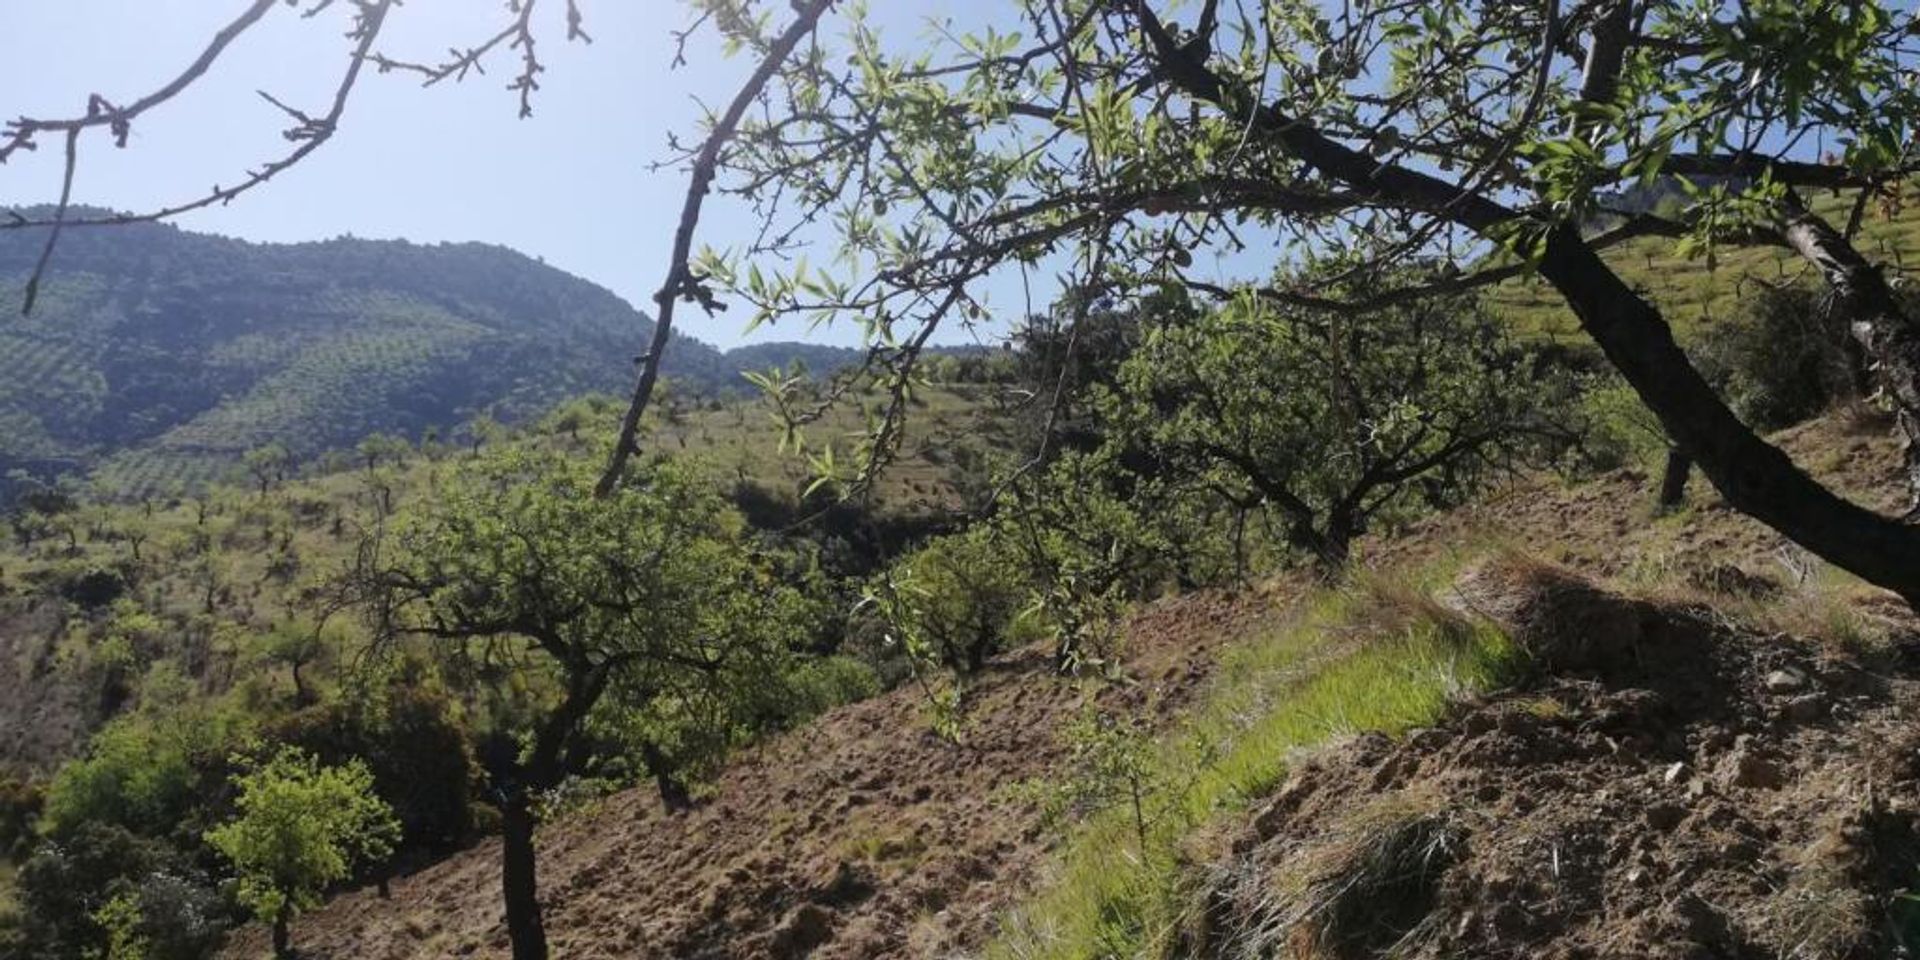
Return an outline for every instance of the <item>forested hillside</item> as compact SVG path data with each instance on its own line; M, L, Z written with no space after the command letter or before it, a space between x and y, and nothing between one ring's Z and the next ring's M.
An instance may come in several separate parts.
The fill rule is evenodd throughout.
M509 249L481 244L425 244L345 238L301 244L260 244L151 224L69 231L32 315L19 315L20 295L45 238L40 230L0 231L0 425L0 475L18 469L42 476L98 470L99 484L111 494L154 494L186 489L232 472L245 451L277 443L298 459L349 446L374 433L451 436L478 414L515 421L587 392L625 390L652 330L651 320L609 291ZM665 370L686 390L715 392L744 387L738 372L804 359L817 372L858 358L857 351L796 344L759 344L733 357L688 337L676 337Z

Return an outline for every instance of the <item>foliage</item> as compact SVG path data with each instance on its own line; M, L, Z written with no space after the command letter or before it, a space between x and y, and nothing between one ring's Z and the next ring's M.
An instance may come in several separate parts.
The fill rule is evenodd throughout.
M1503 335L1500 324L1468 298L1426 299L1367 318L1276 309L1248 300L1228 310L1155 326L1123 367L1112 416L1155 468L1274 512L1294 548L1332 568L1344 563L1351 542L1375 519L1418 506L1441 508L1460 503L1491 470L1499 469L1554 424L1550 417L1555 389Z
M901 621L894 626L924 648L919 653L957 671L978 672L988 657L1007 646L1019 615L1027 605L1029 579L1022 565L1010 562L1003 543L998 542L984 526L930 540L925 546L900 559L887 577L902 595Z
M241 718L205 703L153 703L139 712L116 718L92 737L86 755L63 766L49 783L40 827L57 840L89 824L113 825L141 836L162 839L193 831L205 797L213 795L224 775L224 758L240 738Z
M238 900L262 920L273 923L281 932L292 916L317 904L319 895L331 885L347 879L358 865L376 863L391 855L401 832L390 808L375 795L372 775L357 761L337 766L322 766L316 758L291 748L284 748L269 759L236 776L236 817L206 833L206 842L230 862L239 873Z
M415 664L395 674L366 679L347 696L302 709L266 727L267 739L300 749L327 765L361 761L372 777L375 792L394 812L403 846L437 851L449 849L472 834L471 789L477 774L459 706Z
M44 803L44 789L37 784L12 778L0 778L0 862L23 860L35 836L35 826Z
M209 954L230 923L218 894L179 851L110 824L84 823L46 842L22 865L19 875L23 956L77 960L102 954L118 940L122 950L144 944L147 960L196 960Z
M1705 328L1691 351L1704 372L1719 388L1745 421L1759 429L1776 430L1820 414L1840 398L1856 392L1855 361L1843 347L1849 341L1831 299L1800 287L1762 288L1744 303L1741 315Z
M1586 383L1580 392L1579 411L1581 426L1573 467L1577 470L1609 470L1627 467L1650 470L1671 446L1660 423L1627 385L1613 378L1594 378Z

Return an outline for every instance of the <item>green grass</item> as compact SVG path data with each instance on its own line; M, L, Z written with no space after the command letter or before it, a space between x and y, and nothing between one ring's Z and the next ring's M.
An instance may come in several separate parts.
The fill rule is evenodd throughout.
M1717 247L1712 258L1680 256L1671 239L1649 238L1627 242L1602 254L1628 284L1645 293L1660 309L1684 344L1704 328L1738 318L1742 302L1762 283L1800 282L1818 284L1821 279L1790 251L1779 247ZM1581 336L1578 323L1559 295L1542 281L1532 278L1496 285L1488 299L1523 335L1564 340ZM1870 205L1854 243L1867 258L1896 268L1920 265L1920 208L1903 208L1887 216ZM1843 228L1850 214L1854 193L1810 196L1810 206L1837 228Z
M1182 727L1162 741L1147 781L1154 785L1144 837L1131 809L1113 809L1091 816L1070 837L1058 861L1058 873L1040 895L1010 918L986 955L997 960L1085 960L1156 955L1187 905L1185 864L1197 858L1193 847L1227 816L1277 789L1295 752L1366 730L1394 735L1439 720L1457 695L1501 684L1520 659L1517 647L1490 624L1464 619L1428 599L1443 570L1418 577L1367 582L1324 594L1288 623L1229 652L1206 700Z

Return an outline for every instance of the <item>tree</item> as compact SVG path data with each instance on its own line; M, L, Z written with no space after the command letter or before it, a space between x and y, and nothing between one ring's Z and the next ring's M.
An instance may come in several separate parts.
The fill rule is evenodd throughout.
M364 438L356 446L356 451L368 473L372 473L383 463L393 466L399 466L414 448L405 438L383 433L375 433Z
M1556 3L1501 6L1358 4L1332 11L1294 0L1239 7L1203 0L1184 24L1166 20L1167 4L1027 0L909 50L891 46L850 7L846 43L784 53L778 44L814 10L779 21L716 18L735 43L779 62L767 108L733 131L719 182L763 215L769 244L706 257L662 292L705 302L729 294L753 304L755 323L789 315L861 318L891 383L908 383L913 359L934 328L980 315L974 292L990 274L1021 264L1059 264L1075 289L1119 297L1172 282L1231 301L1243 295L1359 315L1436 292L1460 292L1532 274L1553 288L1675 441L1734 505L1836 564L1920 603L1920 532L1846 501L1810 478L1735 416L1679 348L1659 310L1620 279L1599 252L1632 237L1669 237L1694 253L1727 243L1787 243L1820 264L1870 331L1868 352L1898 361L1915 338L1899 316L1874 309L1884 279L1806 213L1797 191L1828 187L1854 191L1861 207L1916 169L1910 128L1920 90L1903 79L1917 55L1905 44L1916 15L1871 3L1810 5L1774 0L1734 8L1663 0L1610 0L1565 11ZM1200 252L1320 250L1363 236L1377 254L1351 274L1389 273L1418 258L1443 261L1434 282L1378 298L1332 295L1243 272L1223 284L1192 269ZM1638 212L1595 234L1582 231L1612 185L1665 176L1708 178L1680 221ZM867 448L885 456L903 401ZM1881 359L1881 375L1902 379L1912 364ZM1829 163L1811 154L1822 142L1844 146ZM805 265L847 263L845 279ZM826 256L798 257L808 244L827 247Z
M514 678L491 689L491 700L514 702L501 721L505 732L478 752L502 817L503 896L515 958L528 960L547 956L533 845L537 801L592 761L595 741L584 733L595 712L616 709L643 716L635 749L643 755L671 807L688 799L657 732L687 733L675 720L708 715L685 707L702 697L725 697L737 672L767 672L800 632L785 629L781 611L791 590L774 580L743 539L743 525L699 476L662 463L603 500L595 500L591 465L558 453L508 446L484 454L448 480L437 499L398 521L390 543L377 529L345 586L348 598L371 615L376 635L388 642L421 637L494 679Z
M1474 479L1512 459L1530 439L1555 427L1545 412L1554 391L1472 297L1425 298L1363 318L1274 305L1252 298L1189 321L1158 324L1123 366L1108 420L1125 425L1119 442L1137 447L1153 466L1238 500L1242 489L1282 518L1287 540L1332 575L1346 564L1352 540L1367 530L1370 519L1417 499L1435 507L1452 506L1475 488Z
M284 445L277 443L270 444L249 450L243 456L243 464L255 482L260 497L264 498L273 484L283 482L293 465L292 455Z
M898 625L902 632L932 646L934 652L948 667L971 674L981 670L989 657L1003 648L1017 616L1028 603L1028 578L1022 564L1010 561L1003 544L995 543L986 527L978 526L966 531L936 538L900 561L886 576L906 593L900 614L911 622Z
M238 897L260 919L272 924L275 956L291 956L289 926L294 916L318 903L320 895L330 886L348 879L357 867L377 863L390 856L399 836L399 826L388 806L374 794L371 774L359 761L323 768L315 758L287 747L265 762L235 777L237 814L232 820L206 833L206 841L240 873Z

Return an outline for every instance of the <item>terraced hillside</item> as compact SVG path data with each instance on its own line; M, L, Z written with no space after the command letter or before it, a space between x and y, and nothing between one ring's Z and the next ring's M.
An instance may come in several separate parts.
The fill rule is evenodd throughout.
M146 224L68 231L31 317L18 314L24 286L45 235L37 230L0 231L0 464L0 475L17 468L44 475L95 470L109 493L160 493L222 477L248 449L277 441L300 458L350 445L375 432L448 435L479 412L513 420L589 392L625 389L633 356L651 336L652 321L610 291L506 248L479 244L420 244L347 238L288 245L262 244ZM758 344L731 355L683 336L668 353L667 374L695 392L716 392L743 386L738 372L803 359L817 372L857 359L857 351L801 344Z

